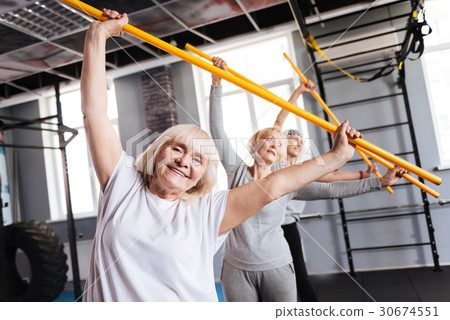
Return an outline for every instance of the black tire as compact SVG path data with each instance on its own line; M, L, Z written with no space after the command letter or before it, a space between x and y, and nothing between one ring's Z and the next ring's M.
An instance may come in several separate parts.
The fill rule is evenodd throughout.
M7 272L9 293L8 298L9 301L52 301L56 299L63 290L67 279L66 273L68 269L67 262L67 257L64 251L63 244L59 242L58 236L48 227L41 223L31 221L29 222L21 222L12 224L5 227L7 250ZM17 269L16 262L16 254L19 247L27 257L31 266L31 281L28 283L22 279Z

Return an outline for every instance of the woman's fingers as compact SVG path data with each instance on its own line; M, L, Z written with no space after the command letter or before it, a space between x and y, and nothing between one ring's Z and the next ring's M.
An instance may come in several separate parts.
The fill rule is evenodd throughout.
M308 80L306 84L305 85L305 86L308 90L310 92L314 91L316 89L317 85L313 82L310 80Z
M355 139L358 138L362 138L362 134L358 131L355 129L351 127L348 127L346 131L348 135L348 137Z
M405 169L400 167L396 167L397 171L396 169L396 176L400 177L404 174L406 174L409 172Z
M214 66L218 67L222 69L226 68L225 67L225 61L223 60L219 57L214 57L212 58Z
M103 9L103 15L109 19L120 19L127 16L127 14L125 13L121 14L118 12L114 10L107 9Z
M109 19L102 21L97 21L97 26L101 28L104 32L106 34L107 38L111 36L122 36L124 32L123 30L124 26L128 23L128 18L126 13L121 14L117 11L104 8L103 10L103 16Z

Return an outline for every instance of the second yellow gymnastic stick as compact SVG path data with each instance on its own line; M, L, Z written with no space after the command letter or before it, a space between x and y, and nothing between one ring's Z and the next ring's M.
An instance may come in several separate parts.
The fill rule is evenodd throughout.
M263 90L259 87L239 78L196 57L188 53L137 28L127 24L123 30L153 45L186 61L212 73L252 93L293 113L334 134L337 130L337 126L322 119L284 100L267 90ZM374 153L412 172L433 183L438 184L442 182L441 178L430 173L382 149L369 142L359 138L357 139L349 138L350 142ZM78 0L59 0L98 19L103 20L107 19L101 11Z
M313 93L312 94L321 105L325 111L333 120L336 125L340 125L340 122L320 96L315 90L311 92ZM302 81L302 82L306 84L308 80L307 79L304 75L292 61L286 53L282 53L285 57L290 63L294 69L300 77ZM372 165L371 161L363 154L361 150L358 149L356 150L361 157L366 163L369 167ZM392 194L393 194L393 189L389 186L385 188ZM374 172L378 178L382 178L378 170Z
M207 60L211 61L212 62L213 61L212 57L203 52L195 47L188 43L186 43L185 46L185 48L193 52ZM249 79L237 72L232 69L226 65L227 71L243 80L244 80L250 83L259 87L263 88L263 87Z
M369 151L363 149L359 147L356 147L356 150L366 162L369 165L371 165L369 159L365 156L363 152L367 153L370 156L376 161L390 169L395 168L392 164L382 158L375 155ZM424 184L410 176L409 174L403 174L402 177L409 181L423 190L427 192L437 198L441 195ZM341 125L339 121L320 96L317 92L313 91L312 94L318 101L322 106L327 113L333 120L337 125ZM301 71L297 68L290 58L289 58L285 52L284 55L291 64L295 70L299 75L302 81L305 83L308 81ZM376 173L379 178L382 176L376 171ZM390 189L391 193L394 193L390 187L386 187Z

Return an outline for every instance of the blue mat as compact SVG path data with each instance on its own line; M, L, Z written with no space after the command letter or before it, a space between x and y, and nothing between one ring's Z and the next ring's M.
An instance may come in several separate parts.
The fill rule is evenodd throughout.
M59 296L58 298L53 301L54 302L74 302L75 300L74 296L74 292L72 291L63 291Z
M73 302L75 301L74 294L72 291L63 291L59 296L58 298L53 301L54 302ZM225 302L222 288L222 284L220 282L216 282L215 285L219 302Z
M216 290L219 302L225 302L222 286L221 282L217 282L215 283L216 289Z

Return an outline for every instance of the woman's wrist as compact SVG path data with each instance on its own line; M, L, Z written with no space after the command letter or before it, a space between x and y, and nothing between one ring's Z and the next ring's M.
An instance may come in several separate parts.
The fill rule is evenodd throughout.
M98 41L98 40L107 42L106 41L109 37L105 31L102 28L99 21L95 21L90 24L86 34L86 39L90 40L94 40Z
M326 165L330 167L330 171L328 172L332 172L338 169L347 162L346 156L340 152L332 149L323 155L322 156L323 160L325 164Z

